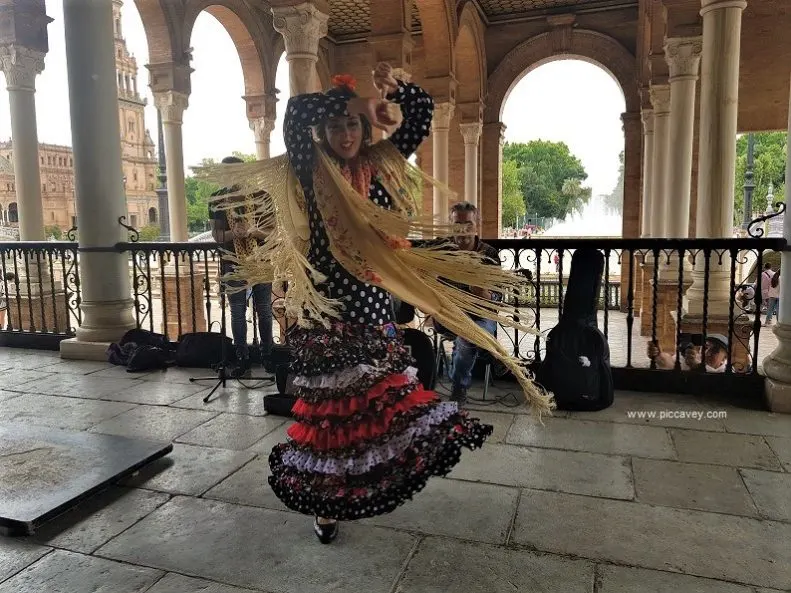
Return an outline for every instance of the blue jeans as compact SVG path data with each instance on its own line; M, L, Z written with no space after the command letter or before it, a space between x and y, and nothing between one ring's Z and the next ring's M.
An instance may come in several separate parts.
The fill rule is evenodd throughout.
M257 317L260 340L261 354L266 355L271 354L273 339L272 335L273 325L273 318L271 298L272 284L256 284L251 290L245 290L234 292L229 292L228 297L231 316L231 326L234 344L239 352L246 356L248 351L247 338L247 305L248 293L252 293L253 303ZM232 288L243 286L240 281L229 281L227 287Z
M779 299L773 297L769 297L768 300L765 323L769 324L772 319L772 317L778 315L778 307Z
M472 384L472 372L478 356L478 347L462 338L456 337L454 344L450 373L450 377L454 386L459 386L466 389ZM496 332L497 322L487 319L478 319L474 320L475 324L487 332L494 336Z

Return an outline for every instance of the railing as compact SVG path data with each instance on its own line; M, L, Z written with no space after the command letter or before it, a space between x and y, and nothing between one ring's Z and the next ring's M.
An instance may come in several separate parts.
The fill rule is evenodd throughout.
M497 337L510 351L529 364L539 364L545 355L546 337L563 312L572 256L577 249L595 249L603 254L605 263L599 299L598 324L609 342L617 386L644 390L648 384L672 391L707 389L726 381L731 388L745 390L745 381L758 385L761 361L777 344L771 331L762 331L763 304L760 288L747 303L745 286L740 282L755 265L760 270L767 254L785 248L783 239L713 239L709 240L621 239L533 239L519 240L488 240L500 253L503 266L531 277L528 292L519 296L514 312L537 332L528 334L500 326ZM213 243L156 243L132 242L116 245L117 250L127 253L137 327L163 333L173 340L188 332L231 329L228 304L220 288L220 249ZM23 335L33 339L72 337L80 321L79 257L76 243L0 243L3 279L7 308L1 336L10 344L9 336ZM280 296L274 299L276 342L286 335ZM705 354L705 344L717 341L711 336L725 336L724 358ZM248 334L255 343L258 339L254 308L248 307ZM36 298L35 270L45 270L41 284L43 298ZM646 381L646 373L662 373L661 382ZM657 355L648 345L657 344L662 356ZM421 326L431 333L430 321ZM693 279L698 283L688 296Z

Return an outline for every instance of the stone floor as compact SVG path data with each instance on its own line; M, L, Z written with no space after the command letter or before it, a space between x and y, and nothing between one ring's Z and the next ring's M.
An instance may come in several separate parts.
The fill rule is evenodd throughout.
M14 422L175 441L173 454L45 527L32 539L0 539L0 593L221 593L430 592L677 593L764 593L791 589L791 418L665 395L618 393L615 406L600 413L558 414L540 426L523 409L491 404L477 415L496 426L492 444L469 454L447 479L436 479L414 501L388 516L343 526L339 539L331 547L318 544L308 518L286 511L266 486L268 450L285 435L286 421L264 414L260 391L230 388L207 406L202 405L203 387L189 384L190 372L181 368L136 377L102 363L61 361L56 354L0 349L0 422ZM507 384L489 391L493 397L506 395Z

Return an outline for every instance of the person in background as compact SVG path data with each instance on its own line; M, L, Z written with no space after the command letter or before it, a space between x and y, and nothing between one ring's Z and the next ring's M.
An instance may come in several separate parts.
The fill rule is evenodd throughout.
M481 241L478 236L480 221L477 206L465 201L454 204L451 210L450 218L452 224L461 226L467 233L453 237L453 241L460 250L475 251L486 257L487 264L500 265L499 255L497 249ZM455 337L450 374L452 385L451 399L461 404L465 403L468 389L472 381L472 372L478 356L478 347L460 337ZM480 327L489 333L495 336L497 324L494 320L472 317L473 321ZM468 291L477 296L487 300L492 300L496 297L489 291L474 287L465 287Z
M700 347L690 344L684 347L680 361L681 370L687 371L700 369L705 362L705 372L716 373L723 373L726 367L728 348L728 340L725 336L718 334L707 335L706 346L702 357ZM647 346L647 354L649 359L654 360L657 369L670 370L675 368L676 356L662 351L660 345L656 342L649 342Z
M249 373L251 366L247 336L247 301L251 293L258 320L260 347L260 356L267 370L271 370L270 359L273 341L273 324L271 284L258 284L246 290L232 290L227 293L230 310L232 335L237 357L237 364L231 371L231 376L239 379ZM251 227L245 220L245 206L241 204L232 210L222 208L222 203L210 205L210 216L212 220L212 236L227 251L235 254L235 240L251 237L260 242L265 239L265 235L259 230ZM226 274L234 271L235 267L232 261L222 256L221 263L221 274ZM228 280L226 284L228 288L235 289L245 287L241 280ZM243 162L238 157L227 157L222 162L226 164ZM214 195L222 195L222 189Z
M768 298L767 303L766 316L764 325L768 326L772 325L774 316L777 316L780 294L780 276L781 270L778 270L771 278L769 289L767 293Z
M765 263L763 271L760 278L760 286L762 298L762 310L765 311L768 304L768 295L772 278L775 273L772 269L771 263Z

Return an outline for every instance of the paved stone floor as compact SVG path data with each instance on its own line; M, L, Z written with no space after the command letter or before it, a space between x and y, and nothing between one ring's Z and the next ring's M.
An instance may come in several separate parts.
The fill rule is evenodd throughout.
M189 384L190 371L179 368L135 377L103 363L61 361L56 354L0 349L0 422L14 422L175 441L174 453L50 524L30 539L0 538L0 593L251 593L389 593L475 592L630 593L764 593L791 589L791 418L669 395L618 393L615 406L600 413L557 414L541 427L523 409L491 404L478 414L496 427L492 444L469 454L447 479L436 479L409 504L386 517L343 525L338 541L322 547L313 535L309 518L286 511L266 486L268 450L285 435L286 421L264 414L260 390L228 389L209 405L202 405L203 387ZM637 418L634 413L714 413L718 418ZM493 397L506 395L507 384L489 391Z

